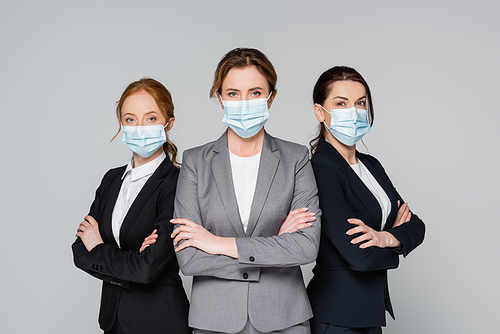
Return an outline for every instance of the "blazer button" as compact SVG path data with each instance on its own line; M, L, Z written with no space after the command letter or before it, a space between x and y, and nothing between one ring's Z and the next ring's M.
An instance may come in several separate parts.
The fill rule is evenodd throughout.
M244 273L243 276L244 279L247 279L248 278L248 274L246 273Z
M256 261L254 260L256 259L252 256L250 256L249 260L252 262Z

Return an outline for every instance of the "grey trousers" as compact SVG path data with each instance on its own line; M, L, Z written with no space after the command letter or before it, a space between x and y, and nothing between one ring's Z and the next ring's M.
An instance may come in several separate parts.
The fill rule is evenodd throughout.
M309 325L309 320L302 323L280 330L269 332L261 332L254 328L249 319L248 318L246 325L241 331L234 334L309 334L311 333ZM194 334L221 334L222 332L209 331L205 330L198 329L194 329Z

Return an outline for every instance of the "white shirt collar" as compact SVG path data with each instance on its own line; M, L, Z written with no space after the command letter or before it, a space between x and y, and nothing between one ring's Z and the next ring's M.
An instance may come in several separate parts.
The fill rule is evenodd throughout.
M131 182L141 178L152 174L162 162L166 159L166 155L164 151L163 151L160 156L153 160L145 164L135 168L133 168L133 155L129 162L123 175L122 176L122 181L128 173L131 172Z

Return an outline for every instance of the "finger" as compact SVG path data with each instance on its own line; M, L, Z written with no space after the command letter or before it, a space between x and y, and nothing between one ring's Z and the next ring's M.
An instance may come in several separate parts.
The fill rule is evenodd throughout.
M146 239L145 241L144 239L143 245L150 245L156 243L156 239Z
M195 223L188 219L179 218L177 219L171 219L170 221L172 224L188 226L194 226L199 225Z
M301 214L294 217L294 218L287 222L287 224L291 225L300 223L309 222L316 220L316 217L314 213L303 213Z
M154 243L158 237L158 235L151 235L147 237L146 237L144 241L145 242L150 242Z
M183 243L178 246L175 250L177 252L182 251L180 250L184 249L188 247L191 247L191 243L190 245L189 240L185 240Z
M174 246L178 246L176 245L182 240L188 240L192 238L191 234L187 232L180 232L174 239Z
M296 217L296 215L300 214L304 212L307 212L308 208L298 208L300 209L296 209L289 212L285 221L287 221Z
M350 229L345 233L348 235L353 235L359 233L363 233L364 231L362 226L356 226L358 227L354 227Z
M364 249L369 247L376 246L375 241L374 239L368 241L364 243L362 243L359 247L359 248Z
M83 232L84 231L92 226L90 224L88 221L82 221L79 226L79 230L80 228Z
M354 218L350 218L346 220L351 224L360 225L365 225L364 222L358 219Z
M373 235L370 233L366 233L362 235L351 240L352 245L353 244L357 244L364 241L373 239Z
M302 207L304 208L300 208L290 211L289 215L292 214L296 214L304 212L307 212L308 210L308 208L306 207Z
M310 227L313 225L310 223L300 223L302 224L297 224L292 231L293 232L295 232L301 229L308 228L306 227Z
M139 252L142 253L148 246L149 248L149 245L145 245L143 244L140 249Z
M409 212L405 221L406 222L410 221L412 216L412 214L413 213Z
M186 225L180 225L180 226L174 229L171 235L171 238L175 238L178 234L182 232L186 232L191 230L190 228L185 226Z
M97 222L92 216L88 215L83 218L90 223L92 225L97 224Z

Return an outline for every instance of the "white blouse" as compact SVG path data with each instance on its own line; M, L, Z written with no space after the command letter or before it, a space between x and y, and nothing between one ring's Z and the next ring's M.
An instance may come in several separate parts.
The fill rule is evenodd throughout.
M261 152L251 157L241 157L230 152L230 160L235 194L242 223L245 233L247 229L249 218L257 181L258 173L260 162Z
M133 168L133 156L128 165L122 177L123 181L120 190L112 215L112 227L113 235L119 247L120 247L120 242L119 238L120 234L120 229L127 213L139 193L147 181L166 157L166 155L164 152L157 158L150 162L135 168Z
M380 206L382 211L382 215L381 230L383 230L391 210L391 204L389 199L386 193L380 185L363 163L358 159L359 163L354 165L350 165L355 172L365 185L371 192L377 200Z

